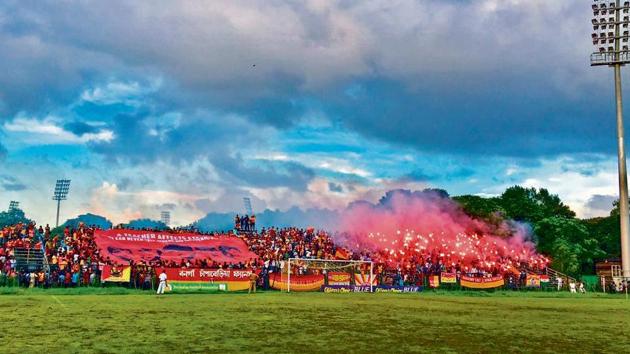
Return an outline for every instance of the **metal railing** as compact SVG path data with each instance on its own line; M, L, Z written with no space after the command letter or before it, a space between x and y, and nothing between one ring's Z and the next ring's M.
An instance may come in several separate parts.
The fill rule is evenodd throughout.
M574 282L578 281L574 278L565 274L548 267L547 267L545 271L545 274L551 277L557 278L561 278L565 279L569 282Z

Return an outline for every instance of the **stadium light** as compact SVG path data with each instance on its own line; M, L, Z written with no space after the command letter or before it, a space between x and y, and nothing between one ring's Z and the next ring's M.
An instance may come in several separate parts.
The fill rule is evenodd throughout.
M58 201L57 202L56 226L58 228L59 224L60 204L62 200L66 200L69 192L69 188L71 180L61 179L57 180L52 200Z
M8 211L10 213L15 211L19 209L19 202L17 201L10 201Z
M161 222L165 224L167 227L170 223L170 212L168 211L162 211L161 214Z
M244 197L243 200L245 210L246 214L250 215L254 214L253 213L251 202L251 199L248 197Z
M623 114L621 72L621 66L630 63L630 52L628 46L630 35L630 1L612 0L594 0L592 7L594 17L592 21L593 30L592 39L595 50L591 55L591 66L608 66L613 67L614 71L616 102L616 113L618 144L619 201L620 217L621 245L622 271L624 278L630 278L630 227L627 173L624 140Z

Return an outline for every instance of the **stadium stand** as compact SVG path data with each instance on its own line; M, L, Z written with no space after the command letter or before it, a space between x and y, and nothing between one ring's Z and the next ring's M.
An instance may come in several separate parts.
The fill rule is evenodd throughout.
M103 266L131 266L130 281L123 285L143 289L152 289L155 285L156 271L162 267L227 269L256 269L260 271L260 285L267 289L270 275L284 271L288 258L371 261L375 264L374 273L379 283L397 286L426 286L428 277L446 273L474 277L504 277L507 285L524 286L526 274L543 274L550 271L545 267L535 267L525 263L508 272L498 264L479 262L466 265L453 262L447 264L445 256L431 249L402 255L395 255L385 250L355 252L335 244L333 237L326 232L313 229L287 228L270 228L257 231L251 228L235 234L227 233L241 239L258 258L247 262L229 263L220 263L210 259L159 260L135 262L131 261L127 264L117 264L107 257L102 256L93 236L96 229L81 224L76 228L65 227L63 233L52 235L49 227L37 227L33 224L20 224L3 228L0 233L0 285L18 284L22 286L61 287L90 286L99 285ZM291 273L301 275L308 271L297 266ZM170 230L174 234L191 231L187 230ZM514 265L514 259L504 259Z

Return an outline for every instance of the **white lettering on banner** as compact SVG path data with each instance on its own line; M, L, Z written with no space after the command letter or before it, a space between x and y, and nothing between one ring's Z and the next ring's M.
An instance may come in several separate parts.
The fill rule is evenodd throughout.
M249 276L253 273L250 271L233 271L233 276L236 278L249 278Z
M211 236L185 236L179 235L157 234L136 234L122 233L118 233L114 236L108 236L112 239L118 241L148 242L172 243L201 242L209 240L214 240L218 238Z
M189 269L191 270L180 270L179 275L181 277L195 277L195 270L193 269Z
M203 278L203 277L212 278L229 278L230 276L230 271L222 270L223 269L219 269L217 270L200 270L199 276Z

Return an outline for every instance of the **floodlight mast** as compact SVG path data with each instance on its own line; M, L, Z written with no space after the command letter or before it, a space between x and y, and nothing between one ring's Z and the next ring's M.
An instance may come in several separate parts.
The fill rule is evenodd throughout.
M60 204L62 200L66 200L69 190L71 180L61 179L57 181L55 187L54 194L52 199L57 201L56 225L57 228L59 226Z
M598 48L591 56L591 66L597 66L604 65L613 67L614 72L616 103L616 117L618 141L618 162L619 202L622 270L624 278L630 278L630 222L627 174L624 140L623 111L621 73L621 66L630 63L630 52L628 46L630 35L629 29L630 19L630 1L624 1L623 7L620 0L594 0L592 7L594 16L592 21L594 32L592 36L593 44ZM609 46L614 43L614 47Z
M19 209L19 202L17 201L10 201L8 212L13 212Z
M163 223L167 226L171 225L170 224L170 212L168 211L162 211L161 214L161 219L162 223Z

